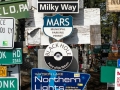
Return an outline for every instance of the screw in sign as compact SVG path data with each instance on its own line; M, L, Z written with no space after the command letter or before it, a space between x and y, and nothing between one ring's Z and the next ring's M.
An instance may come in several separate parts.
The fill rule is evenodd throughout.
M14 46L14 31L15 23L15 19L11 17L0 17L0 49L12 49Z
M72 33L73 29L73 24L72 23L73 19L72 21L72 16L62 16L59 14L54 15L56 16L45 16L44 19L44 23L43 30L44 34L52 38L57 40L58 41L68 36Z

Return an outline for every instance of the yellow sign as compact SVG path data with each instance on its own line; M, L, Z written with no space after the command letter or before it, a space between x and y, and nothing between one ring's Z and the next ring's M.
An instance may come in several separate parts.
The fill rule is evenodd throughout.
M0 77L7 77L7 66L0 66Z

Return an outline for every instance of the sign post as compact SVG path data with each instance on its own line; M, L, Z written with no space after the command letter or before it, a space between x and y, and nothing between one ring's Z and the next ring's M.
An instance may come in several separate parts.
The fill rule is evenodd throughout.
M7 17L0 17L0 49L12 49L14 46L14 32L15 26L15 22L14 18L10 17L9 18Z

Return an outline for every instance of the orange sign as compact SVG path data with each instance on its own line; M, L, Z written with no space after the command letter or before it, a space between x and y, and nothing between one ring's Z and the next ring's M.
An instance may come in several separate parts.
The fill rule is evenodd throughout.
M0 77L7 77L7 66L0 66Z

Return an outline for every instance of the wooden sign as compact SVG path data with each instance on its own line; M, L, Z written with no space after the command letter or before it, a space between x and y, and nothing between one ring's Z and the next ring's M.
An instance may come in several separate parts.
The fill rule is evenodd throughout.
M107 12L120 12L120 0L107 0L106 4L106 8Z
M93 45L101 45L101 30L100 25L91 25L90 28L90 44Z

